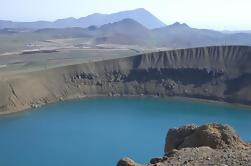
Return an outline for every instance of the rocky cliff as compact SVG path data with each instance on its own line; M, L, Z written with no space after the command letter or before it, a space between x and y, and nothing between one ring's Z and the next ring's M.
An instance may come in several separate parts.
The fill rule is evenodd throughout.
M2 76L0 82L0 110L2 113L18 111L31 107L35 107L39 105L66 99L94 95L146 95L169 96L181 96L216 100L246 104L251 104L251 47L243 46L218 46L216 47L206 47L158 52L117 59L61 67L40 71L29 72L21 74L16 74Z
M206 125L198 126L193 125L189 125L178 128L170 129L167 135L166 139L166 143L164 151L165 153L164 157L155 158L151 159L149 164L146 166L170 166L185 165L189 166L200 165L208 166L213 165L222 166L233 165L250 165L251 161L251 145L242 141L236 134L234 130L230 126L219 124L210 124ZM128 158L123 158L118 162L117 166L139 166L141 165L134 162L134 161Z

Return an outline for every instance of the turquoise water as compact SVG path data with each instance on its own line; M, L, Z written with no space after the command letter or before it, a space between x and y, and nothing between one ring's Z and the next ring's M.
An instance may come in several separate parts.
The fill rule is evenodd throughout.
M251 111L246 108L234 107L228 105L218 104L211 104L198 102L144 97L99 97L68 101L48 105L35 110L0 117L0 165L3 166L91 166L115 166L118 160L126 155L137 161L145 163L152 157L163 155L164 142L166 134L169 128L179 126L190 123L201 124L211 122L217 122L231 124L237 131L244 140L251 140L251 134L250 130L251 124Z

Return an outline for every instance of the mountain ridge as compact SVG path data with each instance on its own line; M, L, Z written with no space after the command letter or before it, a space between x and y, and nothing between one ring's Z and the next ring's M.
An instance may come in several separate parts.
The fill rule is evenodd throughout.
M123 11L115 13L109 14L104 14L96 13L83 17L77 19L73 17L64 18L62 19L58 19L54 21L45 21L23 22L17 22L6 20L0 20L0 29L7 28L29 28L33 29L52 28L57 28L76 27L80 27L85 28L89 26L95 25L96 26L101 26L105 24L110 23L116 22L122 20L126 18L130 18L135 20L150 29L152 29L165 26L165 24L161 21L158 18L148 11L142 8L138 8L138 9Z
M99 27L95 26L91 26L87 28L81 28L51 29L54 33L51 35L55 35L60 32L62 36L67 37L89 37L93 38L96 43L92 44L116 44L137 45L155 47L182 48L200 47L204 46L225 45L251 45L251 34L240 33L236 34L227 34L217 31L206 29L197 29L191 27L185 23L181 23L177 22L173 24L160 28L153 29L149 29L135 20L126 18L117 22L111 23L106 24Z

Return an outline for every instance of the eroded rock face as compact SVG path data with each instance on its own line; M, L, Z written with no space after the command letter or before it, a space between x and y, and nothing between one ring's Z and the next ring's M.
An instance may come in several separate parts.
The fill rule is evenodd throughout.
M211 47L184 49L157 52L116 59L58 67L51 69L29 72L16 75L5 75L4 79L0 79L0 90L1 94L0 101L0 114L2 113L18 111L29 108L34 104L41 105L54 102L63 99L75 98L81 96L100 96L127 95L175 96L180 96L233 102L251 105L251 47L239 46L217 46Z
M188 147L197 147L206 146L210 147L214 149L231 148L239 148L244 147L244 143L236 134L233 128L229 126L225 125L217 124L211 124L207 125L197 126L193 125L189 125L176 129L170 129L168 133L166 138L165 153L167 153L174 149L180 149Z
M196 126L194 125L188 125L180 128L176 128L178 129L174 128L169 130L166 138L165 153L167 153L173 150L173 149L177 149L177 147L183 143L185 138L193 133L196 128Z

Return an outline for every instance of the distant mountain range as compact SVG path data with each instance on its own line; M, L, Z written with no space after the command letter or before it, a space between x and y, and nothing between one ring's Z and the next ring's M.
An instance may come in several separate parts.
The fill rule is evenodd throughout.
M206 46L223 45L251 45L251 34L245 33L236 33L228 34L217 31L205 29L198 29L189 27L187 24L181 24L177 22L172 25L166 26L167 27L152 30L153 33L158 46L168 46L174 48L180 48L187 47L185 48L194 47Z
M45 35L53 38L87 38L94 44L116 44L137 45L150 47L184 48L205 46L224 45L247 45L251 46L251 34L249 33L224 31L222 32L205 29L199 29L193 28L184 23L182 24L178 22L167 26L150 13L144 9L135 9L137 10L126 11L107 15L101 14L94 14L79 19L71 18L58 20L54 22L45 22L45 21L26 23L20 23L5 21L0 21L0 29L0 34L6 34L10 35L14 33L32 33L44 38Z
M181 48L197 47L202 46L225 45L251 45L251 34L245 33L240 33L232 34L224 33L216 31L204 29L197 29L189 27L187 24L182 24L177 22L171 25L151 30L147 28L138 22L132 19L125 19L120 21L113 23L106 24L100 27L92 26L85 28L73 28L55 29L51 28L49 29L43 29L35 31L34 33L45 35L49 34L54 37L59 38L85 37L93 39L94 44L119 44L136 45L158 47Z
M74 18L70 17L72 18L59 19L53 22L46 21L26 22L14 22L10 21L0 20L0 29L7 28L29 28L34 29L53 28L63 28L76 27L80 27L85 28L93 25L97 26L101 26L105 24L116 22L127 18L133 19L148 28L151 29L167 26L156 17L146 10L142 8L141 8L133 10L126 11L110 14L101 14L97 13L84 17L78 19Z
M236 33L251 33L251 30L247 30L237 31L230 31L226 30L221 32L231 34Z

